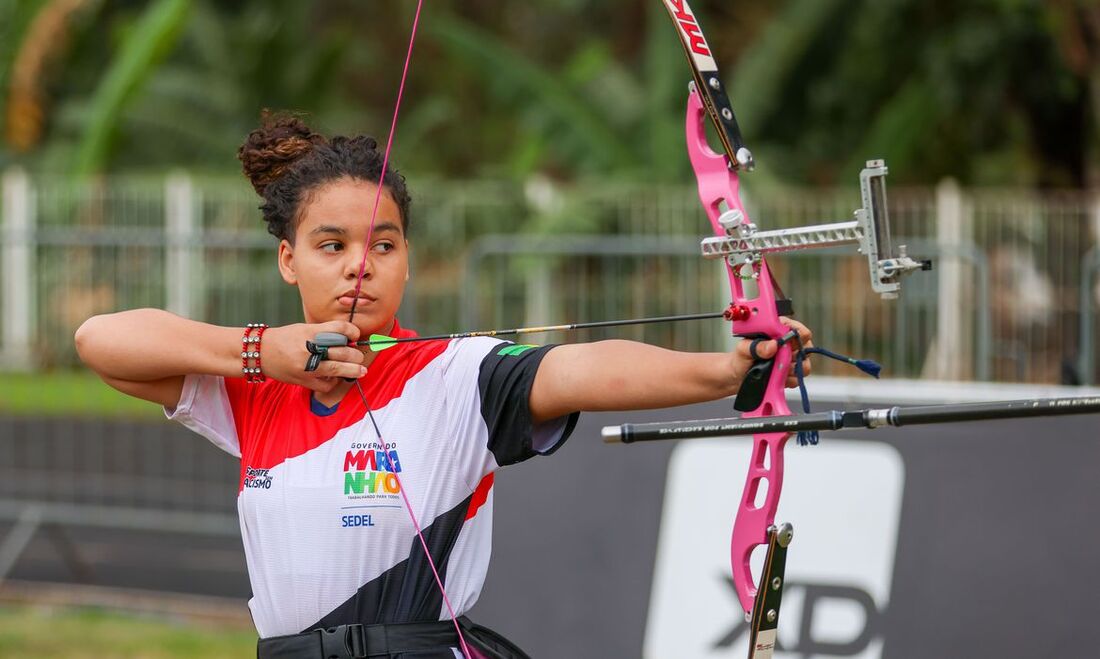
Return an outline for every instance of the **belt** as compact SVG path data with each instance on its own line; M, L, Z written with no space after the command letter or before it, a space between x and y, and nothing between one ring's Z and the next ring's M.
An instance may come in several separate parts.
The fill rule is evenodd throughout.
M457 647L460 641L451 620L417 623L401 623L370 625L352 624L323 629L316 629L303 633L259 639L257 646L257 659L364 659L370 657L387 657L391 654Z

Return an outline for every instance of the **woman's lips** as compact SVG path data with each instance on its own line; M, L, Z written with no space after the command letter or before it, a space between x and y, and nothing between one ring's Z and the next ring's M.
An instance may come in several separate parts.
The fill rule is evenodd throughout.
M339 297L338 301L341 306L349 308L352 306L356 298L350 294L346 294ZM366 295L360 294L356 303L356 306L361 306L370 304L376 301L376 298Z

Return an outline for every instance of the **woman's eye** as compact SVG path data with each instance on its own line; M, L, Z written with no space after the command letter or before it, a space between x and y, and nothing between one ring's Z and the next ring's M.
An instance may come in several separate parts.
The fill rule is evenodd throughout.
M394 249L394 244L387 242L380 242L375 245L373 249L378 252L383 253L388 253Z
M321 244L320 248L322 251L330 253L336 253L343 250L343 246L341 243L334 242L330 243Z

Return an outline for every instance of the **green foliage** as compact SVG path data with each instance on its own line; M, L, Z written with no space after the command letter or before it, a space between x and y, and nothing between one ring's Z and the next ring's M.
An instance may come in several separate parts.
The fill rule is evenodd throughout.
M974 183L1074 186L1084 183L1086 167L1084 145L1095 126L1085 111L1088 79L1073 73L1059 50L1058 35L1049 27L1065 6L1010 0L973 0L969 2L794 0L753 46L753 55L734 73L735 89L764 90L763 99L739 104L741 114L763 140L758 150L762 160L781 159L798 180L827 183L858 170L865 158L883 156L891 162L893 179L904 182L927 182L950 176ZM1100 67L1100 55L1094 53L1093 67ZM765 82L768 70L779 79Z
M21 43L26 29L45 0L0 0L0 109L7 108L13 66L16 54ZM8 164L12 159L7 150L0 146L0 167ZM0 112L0 122L4 115Z
M584 94L584 84L599 85L597 77L612 67L607 53L596 47L589 47L576 54L564 74L558 74L530 60L522 51L496 36L457 16L440 15L428 23L429 30L450 56L465 63L470 70L491 72L492 78L486 82L493 99L506 103L516 111L524 114L531 124L539 129L531 135L544 152L556 143L564 156L591 155L592 159L580 166L601 171L614 168L629 168L635 164L635 157L615 129L612 116L599 113L598 105Z
M100 171L105 163L125 103L154 70L158 63L174 45L187 14L191 0L156 0L145 10L140 18L127 32L119 49L93 97L90 112L81 142L76 152L74 173L84 175Z
M746 139L756 152L760 179L806 184L845 180L869 157L886 156L898 182L928 183L950 175L967 183L1079 186L1098 170L1097 120L1100 115L1100 39L1088 0L1047 3L1024 0L789 0L777 3L699 1L694 6L725 73ZM263 107L303 111L322 132L364 132L385 139L414 5L397 0L363 3L270 1L157 0L139 5L107 1L74 29L78 38L42 85L50 92L47 141L24 161L36 169L71 170L75 155L80 171L189 168L236 170L233 154ZM468 178L472 176L677 180L690 176L683 150L682 113L688 73L664 10L657 1L534 0L522 3L426 3L397 138L397 160L409 173ZM0 2L0 57L0 84L37 2Z

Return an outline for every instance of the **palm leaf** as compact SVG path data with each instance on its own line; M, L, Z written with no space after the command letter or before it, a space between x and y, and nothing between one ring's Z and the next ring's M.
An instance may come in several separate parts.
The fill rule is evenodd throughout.
M93 98L87 126L76 152L74 171L77 175L86 175L101 170L106 162L125 106L175 44L185 22L191 4L190 0L155 0L144 12L123 41L120 51L111 64L102 82L97 88Z
M763 126L765 120L783 100L783 89L796 74L796 69L801 65L810 49L823 34L827 33L826 26L833 22L838 12L845 10L850 0L794 0L785 4L781 13L770 22L763 33L745 52L745 56L736 64L730 84L732 92L730 96L740 123L745 127Z
M562 81L561 77L538 64L494 35L460 18L440 14L424 25L429 34L454 57L463 59L476 70L480 72L499 89L503 89L512 99L529 107L536 107L566 125L587 144L593 160L608 168L637 166L637 156L625 140L618 135L610 121L596 112L592 104Z

